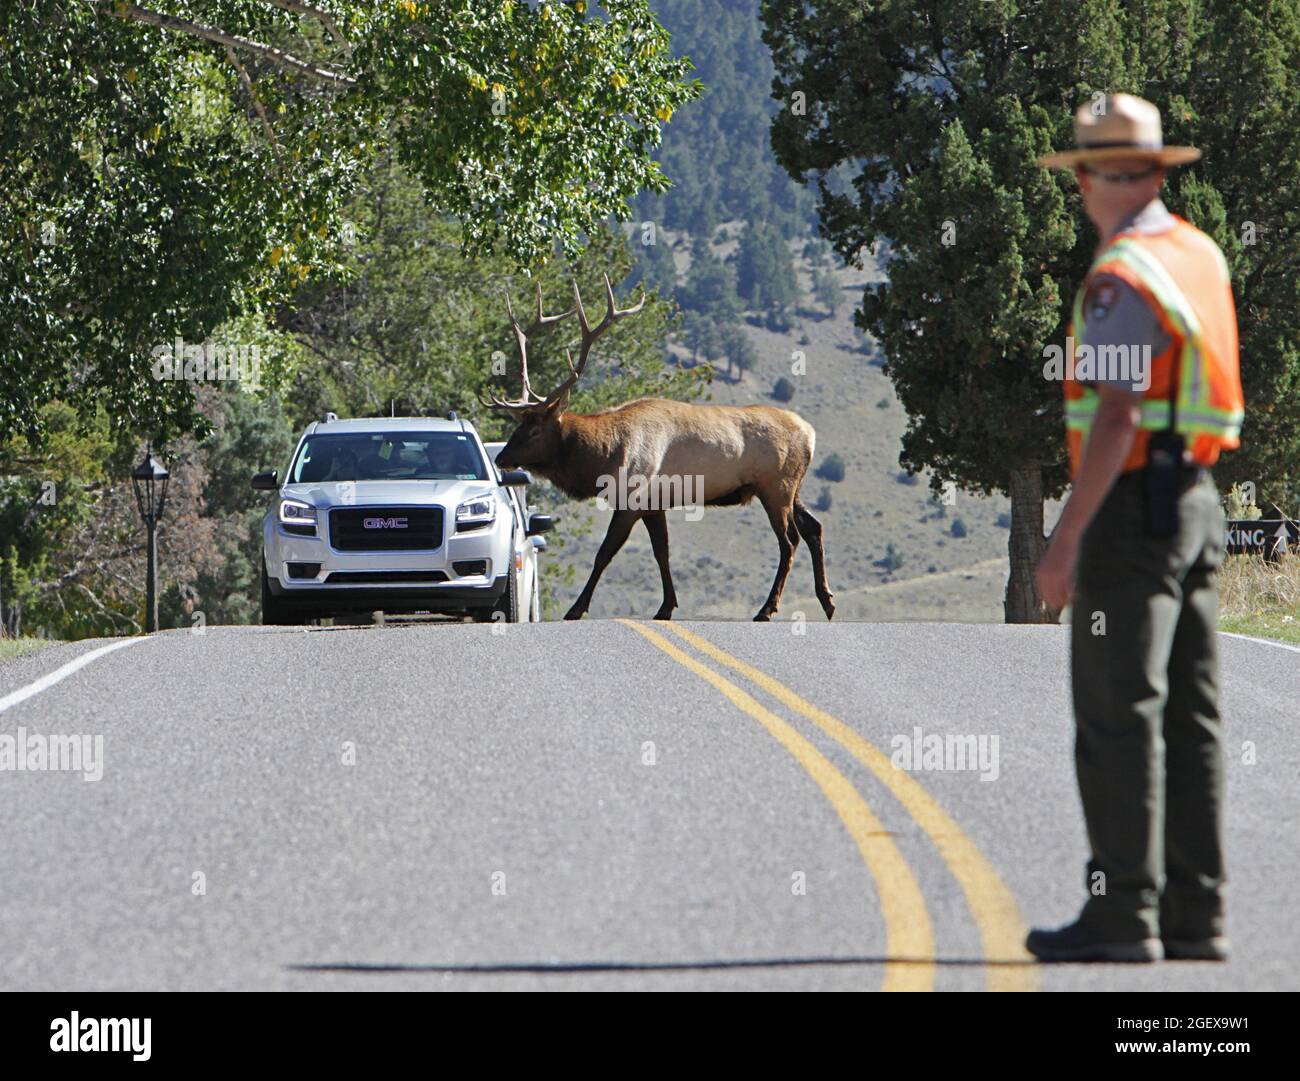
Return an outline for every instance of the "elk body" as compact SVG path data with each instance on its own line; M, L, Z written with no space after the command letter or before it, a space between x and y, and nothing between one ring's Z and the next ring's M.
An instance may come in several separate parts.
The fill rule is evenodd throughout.
M590 578L564 619L580 619L588 610L597 582L639 519L645 523L662 579L663 601L654 618L669 619L677 601L670 574L666 511L676 506L742 506L757 498L764 507L778 542L779 562L771 592L754 619L765 622L776 612L801 536L812 555L816 596L829 620L835 609L826 579L821 525L799 499L800 487L814 454L814 428L792 411L761 405L738 407L687 403L661 398L641 398L590 414L570 413L567 408L572 390L585 367L594 341L618 319L641 310L644 299L630 309L617 310L612 287L606 275L607 313L595 328L590 326L575 282L575 306L559 315L544 316L539 285L536 317L527 329L519 327L507 296L507 305L521 360L523 397L508 401L495 395L484 404L512 415L519 425L496 459L503 468L526 468L544 477L574 499L608 495L612 486L625 496L629 481L658 497L650 501L616 500L610 526L597 554ZM576 314L582 331L578 363L568 357L570 375L545 398L532 392L527 369L527 336Z

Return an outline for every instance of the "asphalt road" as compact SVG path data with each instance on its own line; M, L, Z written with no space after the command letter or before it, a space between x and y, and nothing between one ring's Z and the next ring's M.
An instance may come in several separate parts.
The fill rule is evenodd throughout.
M1229 737L1230 963L1091 967L1028 964L1018 945L1025 926L1071 920L1082 898L1084 836L1072 772L1065 633L1061 628L945 624L673 624L592 621L504 627L438 624L361 628L210 628L202 635L173 631L96 658L58 683L0 711L0 733L103 735L103 779L34 770L0 772L0 987L7 989L464 988L629 989L1298 989L1300 942L1293 917L1300 829L1300 653L1241 639L1221 638ZM983 769L894 769L895 736L910 743L920 734L985 736ZM0 700L102 643L66 645L0 665Z

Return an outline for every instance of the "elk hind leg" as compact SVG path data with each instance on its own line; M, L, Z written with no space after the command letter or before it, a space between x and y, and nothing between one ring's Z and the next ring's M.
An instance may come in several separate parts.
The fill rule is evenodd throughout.
M626 510L615 510L612 517L605 537L597 553L591 574L580 595L565 615L564 620L579 620L587 612L597 583L609 563L625 543L638 516L638 512Z
M799 532L807 543L813 561L815 592L828 620L833 618L835 607L826 576L823 543L823 529L820 522L811 514L801 500L796 498L793 504L793 518Z

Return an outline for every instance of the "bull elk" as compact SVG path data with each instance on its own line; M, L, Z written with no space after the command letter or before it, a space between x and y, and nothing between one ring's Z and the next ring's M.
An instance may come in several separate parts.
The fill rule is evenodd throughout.
M680 478L697 478L700 488L691 505L718 506L746 505L756 496L765 509L779 545L779 563L771 591L754 620L767 621L776 612L801 535L812 555L815 592L828 619L834 615L833 597L826 582L821 525L799 498L800 487L814 453L815 433L811 425L792 411L761 405L739 407L686 403L662 398L640 398L590 414L568 412L570 396L588 362L593 344L616 321L641 310L645 297L630 309L617 309L613 288L606 274L607 312L594 329L589 322L575 281L573 307L557 315L544 315L540 283L537 289L536 317L525 330L517 321L507 292L506 305L521 364L522 396L508 401L494 393L481 404L506 413L519 424L496 459L503 468L527 468L547 479L572 498L589 499L601 494L615 477L644 479L652 491L681 492ZM663 601L654 618L667 620L678 603L670 575L666 509L677 504L670 499L648 507L617 504L587 583L564 619L579 619L586 613L600 577L639 519L644 521L662 578ZM569 375L545 398L532 391L526 350L530 336L576 315L581 333L577 363L566 349Z

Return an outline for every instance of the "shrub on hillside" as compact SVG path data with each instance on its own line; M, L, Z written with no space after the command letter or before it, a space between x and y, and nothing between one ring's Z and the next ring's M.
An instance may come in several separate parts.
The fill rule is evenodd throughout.
M827 481L839 482L844 480L846 473L845 463L839 454L832 454L823 462L816 472L817 476Z

